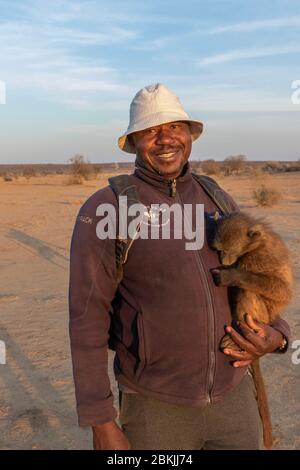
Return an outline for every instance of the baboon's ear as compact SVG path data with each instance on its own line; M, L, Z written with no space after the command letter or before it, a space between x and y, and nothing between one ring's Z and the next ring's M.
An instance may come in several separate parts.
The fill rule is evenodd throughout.
M261 234L261 226L260 224L256 224L249 228L249 229L247 233L247 236L253 240L260 238Z

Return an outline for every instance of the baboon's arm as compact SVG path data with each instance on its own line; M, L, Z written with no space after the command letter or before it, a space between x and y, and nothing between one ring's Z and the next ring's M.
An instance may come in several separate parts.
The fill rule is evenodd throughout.
M217 285L226 286L234 286L254 292L254 293L275 301L284 303L289 301L291 293L288 285L282 280L274 276L262 274L257 274L247 271L229 268L229 269L214 270L213 274Z

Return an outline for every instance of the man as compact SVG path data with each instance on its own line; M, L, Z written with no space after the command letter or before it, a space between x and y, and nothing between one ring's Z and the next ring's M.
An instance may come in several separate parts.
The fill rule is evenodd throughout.
M231 327L227 326L226 330L240 347L242 352L227 350L220 352L219 344L225 332L225 325L230 325L231 319L227 288L214 285L211 270L219 266L218 255L208 248L206 235L202 249L186 250L185 241L174 236L169 239L134 239L123 268L123 277L116 291L116 242L111 238L102 239L96 236L100 205L108 204L118 211L118 202L110 186L98 191L88 199L81 209L74 230L71 249L71 271L70 271L70 335L79 425L93 427L94 449L256 449L261 447L261 428L251 376L246 371L253 360L270 352L286 350L289 326L281 319L271 326L256 324L248 314L242 328L243 336ZM203 204L207 218L219 208L193 177L188 163L193 141L202 134L202 123L190 119L173 93L161 84L150 86L139 91L131 104L130 123L126 133L119 139L119 146L124 151L136 154L136 169L131 178L140 200L145 206L164 203L170 206L175 202L183 208L184 204ZM114 371L122 393L121 412L120 414L121 430L115 421L116 416L107 370L109 332L112 337L116 351ZM234 201L224 193L232 210L238 210ZM190 224L194 227L195 215ZM109 313L113 304L112 319Z

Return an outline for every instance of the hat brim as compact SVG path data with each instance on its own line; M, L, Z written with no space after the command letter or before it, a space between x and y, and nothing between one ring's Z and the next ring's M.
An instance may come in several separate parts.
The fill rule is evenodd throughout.
M125 152L135 154L136 152L134 145L129 141L128 136L136 132L144 130L150 127L154 127L154 126L178 121L189 122L192 139L192 142L199 138L203 131L203 122L182 118L181 115L178 119L174 118L170 119L171 118L160 119L158 123L154 124L144 125L140 127L137 125L134 129L130 129L124 134L118 138L118 145L121 150Z

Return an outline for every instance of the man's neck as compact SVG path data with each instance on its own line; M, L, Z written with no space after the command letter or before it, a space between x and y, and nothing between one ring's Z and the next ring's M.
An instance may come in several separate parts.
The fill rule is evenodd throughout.
M168 181L176 179L181 176L183 176L186 172L188 166L188 162L185 163L182 169L179 174L175 175L171 175L163 174L163 175L154 169L149 165L142 160L136 156L135 165L138 168L144 169L156 176L159 176L166 181Z

